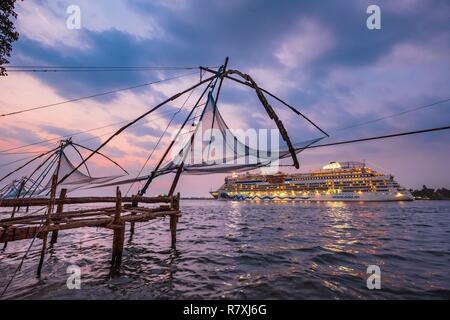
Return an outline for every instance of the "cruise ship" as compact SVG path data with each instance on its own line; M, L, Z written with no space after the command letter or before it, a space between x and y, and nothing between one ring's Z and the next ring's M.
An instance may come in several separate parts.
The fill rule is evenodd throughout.
M247 173L239 175L234 174L225 178L225 183L216 191L210 193L217 200L250 200L259 201L263 200L288 201L308 200L313 201L408 201L413 200L412 194L396 182L393 175L378 172L369 167L364 162L331 162L320 170L304 173L287 174L283 173L271 174L255 174Z

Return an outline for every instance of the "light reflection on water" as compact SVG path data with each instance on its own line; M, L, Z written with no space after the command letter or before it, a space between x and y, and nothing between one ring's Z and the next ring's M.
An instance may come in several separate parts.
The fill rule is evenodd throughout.
M40 240L36 244L7 294L8 298L144 299L219 298L278 299L318 299L450 298L450 201L419 201L406 203L356 203L334 202L317 203L305 202L291 203L196 201L185 200L181 205L183 215L179 221L177 250L170 250L169 220L160 220L137 226L135 237L127 242L120 274L111 277L109 266L112 236L110 231L103 229L82 229L61 232L58 243L48 251L41 281L35 278L36 264L39 257ZM0 289L6 284L28 245L28 240L8 244L7 250L0 254ZM378 264L382 271L382 290L372 291L365 288L367 265ZM66 269L71 263L82 267L82 290L68 290L65 284L67 279Z

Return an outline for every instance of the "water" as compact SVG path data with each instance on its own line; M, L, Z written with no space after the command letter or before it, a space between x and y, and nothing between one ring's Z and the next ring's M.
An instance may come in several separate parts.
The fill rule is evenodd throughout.
M169 220L159 220L138 226L134 239L125 246L122 268L120 274L110 276L111 230L87 228L61 232L58 243L47 254L41 280L36 279L35 275L41 241L37 240L24 264L4 298L43 299L259 299L450 299L450 201L421 201L397 203L254 203L184 200L181 204L183 214L178 225L177 251L170 249ZM5 252L0 252L0 290L7 283L29 244L28 240L9 244ZM66 269L71 263L81 266L82 276L81 290L68 290ZM378 265L381 269L381 290L368 290L366 286L366 270L368 265Z

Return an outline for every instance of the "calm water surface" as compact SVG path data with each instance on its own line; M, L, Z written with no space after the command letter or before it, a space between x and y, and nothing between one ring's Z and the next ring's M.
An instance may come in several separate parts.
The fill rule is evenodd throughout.
M179 222L177 250L170 250L169 219L137 225L136 235L126 244L121 273L110 277L109 265L112 235L108 230L90 228L61 232L58 242L46 255L42 278L38 280L35 276L41 241L36 240L27 259L4 298L39 299L242 299L450 299L450 201L420 201L399 203L255 203L184 200L181 205L183 214ZM30 241L26 240L8 244L7 250L0 252L0 292L4 288L20 261ZM72 264L80 265L82 274L81 290L68 290L66 268ZM378 265L381 269L381 290L367 290L366 285L368 265Z

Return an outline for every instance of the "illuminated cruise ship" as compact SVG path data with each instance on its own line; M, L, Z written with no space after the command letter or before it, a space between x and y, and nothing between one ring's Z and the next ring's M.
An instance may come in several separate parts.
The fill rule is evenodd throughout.
M215 198L221 200L287 200L294 201L299 200L322 201L404 201L413 200L411 193L397 183L392 175L378 172L368 167L362 162L331 162L319 170L308 173L287 174L283 173L271 174L254 174L248 173L240 175L235 174L225 178L225 182L218 190L210 193Z

